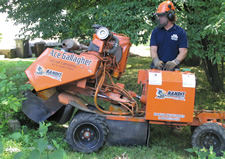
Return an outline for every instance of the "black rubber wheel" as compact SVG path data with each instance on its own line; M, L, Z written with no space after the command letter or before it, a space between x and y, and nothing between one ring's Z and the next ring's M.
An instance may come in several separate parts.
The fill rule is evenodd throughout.
M224 151L225 149L225 129L221 126L216 123L206 123L202 125L201 125L194 130L192 137L192 146L200 148L200 149L204 147L207 149L209 149L212 145L213 147L213 151L219 156L224 154L220 151Z
M71 145L73 149L79 152L90 153L98 151L104 144L106 140L108 132L108 128L105 119L101 116L97 114L96 114L81 112L76 115L71 122L69 126L67 131L66 138L67 142Z

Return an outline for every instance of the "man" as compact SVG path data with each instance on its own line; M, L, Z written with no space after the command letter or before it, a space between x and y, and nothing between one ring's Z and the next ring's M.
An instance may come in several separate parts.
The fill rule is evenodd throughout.
M156 13L157 19L158 27L154 29L151 35L150 45L150 49L151 55L153 62L151 66L156 68L159 69L174 70L175 68L179 68L178 66L183 59L187 56L187 50L188 46L186 32L182 28L175 24L176 18L175 12L175 8L172 2L170 1L163 1L159 6Z

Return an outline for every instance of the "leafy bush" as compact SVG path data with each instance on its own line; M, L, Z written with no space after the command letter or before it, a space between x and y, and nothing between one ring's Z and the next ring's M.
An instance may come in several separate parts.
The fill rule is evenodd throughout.
M35 137L39 138L38 139L34 139L34 138L31 134L27 135L24 134L22 129L22 132L16 132L9 136L10 138L19 143L22 143L23 147L19 149L18 148L12 148L12 150L14 149L14 152L18 152L14 155L14 159L40 159L44 158L53 159L65 159L67 158L67 154L66 153L59 145L56 141L57 140L52 140L51 144L55 146L53 147L51 146L49 141L47 137L48 127L51 126L51 123L47 123L46 125L43 121L43 123L40 123L38 131L39 135ZM3 145L0 140L0 156L6 157L8 155L4 155L4 149ZM24 144L25 142L25 146Z
M219 157L215 155L217 154L213 151L213 147L209 147L211 148L208 150L204 148L200 149L200 150L197 148L192 148L186 149L184 150L190 153L194 154L194 156L192 155L189 156L193 159L197 158L195 159L207 159L205 158L212 159L220 159L225 157L225 153L224 152L223 157Z
M13 117L14 113L20 111L21 107L21 101L25 99L23 96L22 92L28 89L31 89L31 86L29 84L25 84L25 82L27 79L25 73L17 72L16 66L13 64L9 64L9 65L6 69L4 66L4 62L2 67L0 67L0 120L1 124L0 128L3 128L8 121L10 119ZM10 69L10 70L8 69L9 67Z

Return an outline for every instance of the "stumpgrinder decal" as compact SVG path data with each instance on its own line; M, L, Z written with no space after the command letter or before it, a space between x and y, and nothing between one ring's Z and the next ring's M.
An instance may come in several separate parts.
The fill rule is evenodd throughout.
M53 49L49 54L49 56L51 56L58 59L62 59L70 62L74 62L77 65L83 64L87 66L88 67L90 66L93 61L85 58L84 56L80 57L74 54L72 54L65 52L64 53L58 52L59 51Z
M62 75L64 73L53 70L49 69L46 70L43 66L38 65L37 69L36 70L36 74L40 76L46 76L56 80L61 81Z
M156 93L156 97L154 98L159 99L166 99L166 98L170 99L179 100L185 101L185 96L186 92L176 91L171 91L169 90L168 92L162 89L156 88L157 89Z

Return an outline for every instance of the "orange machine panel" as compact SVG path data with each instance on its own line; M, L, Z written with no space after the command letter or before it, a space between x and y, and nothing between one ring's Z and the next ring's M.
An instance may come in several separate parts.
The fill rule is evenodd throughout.
M196 84L195 79L195 75L189 72L171 71L148 70L146 72L148 77L148 81L146 111L146 120L166 121L169 122L192 122L193 118L194 105L195 93L195 86Z
M29 66L25 72L30 82L35 89L37 91L38 91L53 87L68 83L74 81L86 78L95 74L99 64L99 59L96 57L92 55L84 54L86 55L79 55L72 53L65 52L53 49L47 48L36 61Z
M130 41L130 38L122 34L115 34L119 40L119 45L121 46L123 54L122 58L119 64L119 71L120 73L124 73L126 69L126 66L128 57L130 50L130 48L132 44Z

